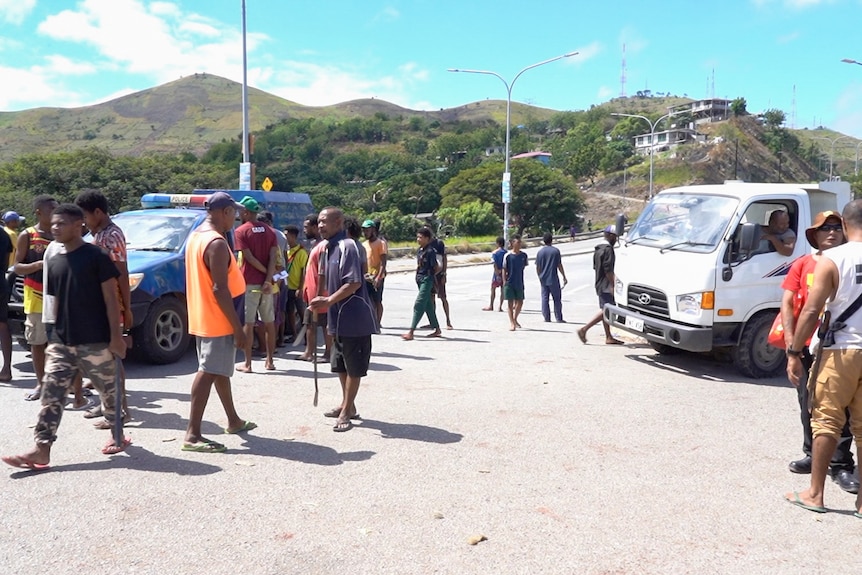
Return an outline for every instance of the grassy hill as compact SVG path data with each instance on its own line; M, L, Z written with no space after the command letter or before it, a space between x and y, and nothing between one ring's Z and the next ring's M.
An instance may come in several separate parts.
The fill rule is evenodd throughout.
M210 74L195 74L172 82L96 105L77 108L40 108L14 112L0 112L0 161L8 161L24 154L75 150L94 146L107 148L117 155L140 155L151 152L189 152L199 155L215 143L236 138L242 133L241 84ZM322 107L303 106L254 88L249 88L249 122L252 133L285 118L313 118L337 121L353 117L369 117L379 112L391 116L419 116L445 122L465 120L493 119L502 125L505 121L505 101L489 100L437 111L412 111L381 100L363 99ZM512 103L512 124L536 120L547 120L557 111Z

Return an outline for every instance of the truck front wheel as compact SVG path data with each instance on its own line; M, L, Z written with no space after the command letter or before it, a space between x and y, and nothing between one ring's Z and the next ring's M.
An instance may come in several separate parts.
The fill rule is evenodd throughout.
M784 371L786 360L784 350L771 346L767 340L768 334L774 320L775 314L771 312L764 312L755 316L744 326L742 334L738 344L733 350L733 362L742 374L754 378L764 378L777 376Z
M157 364L165 364L177 362L187 351L190 339L188 332L187 312L184 303L173 297L164 297L156 302L151 306L143 323L135 329L133 335L135 356L144 361Z

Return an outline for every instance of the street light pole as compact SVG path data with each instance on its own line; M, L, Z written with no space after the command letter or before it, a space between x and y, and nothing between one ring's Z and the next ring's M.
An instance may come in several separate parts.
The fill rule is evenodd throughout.
M246 1L242 0L242 64L243 68L242 72L243 76L242 91L242 139L243 163L240 168L239 189L244 190L251 190L254 183L250 182L251 176L250 172L249 127L248 102L246 39ZM248 174L243 174L244 170L248 170ZM248 183L244 182L244 178L248 178Z
M859 150L861 145L862 147L862 141L858 141L856 145L855 162L855 166L854 175L858 177L859 171Z
M862 65L862 62L857 61L852 59L846 58L845 58L841 60L841 62L849 64L853 64Z
M511 199L510 182L510 133L511 111L511 100L512 88L519 77L526 71L561 59L570 57L579 54L575 51L551 58L528 66L519 71L509 83L498 73L492 71L465 69L448 69L447 72L456 72L491 75L496 77L502 81L506 88L507 94L506 117L505 152L505 165L502 186L503 191L502 196L504 206L503 229L504 242L508 242L509 215L509 204Z
M835 143L843 139L848 138L852 136L847 135L843 135L832 139L825 137L813 137L812 139L824 140L830 142L829 170L829 178L831 182L833 175L833 163L834 149Z
M649 199L652 199L653 195L653 184L654 162L653 158L654 146L654 140L655 130L658 124L663 120L675 114L675 112L671 112L660 117L653 123L646 116L633 114L619 113L611 113L611 116L615 116L639 118L645 120L650 127L650 147L649 152L650 160L649 183Z

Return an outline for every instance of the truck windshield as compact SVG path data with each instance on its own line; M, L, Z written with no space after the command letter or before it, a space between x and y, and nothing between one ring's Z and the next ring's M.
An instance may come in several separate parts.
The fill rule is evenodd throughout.
M641 245L652 245L659 248L683 251L704 252L712 252L723 238L730 219L738 205L738 199L720 196L688 194L663 194L657 196L646 207L628 233L626 243L636 242Z
M122 213L112 216L112 220L122 229L127 241L127 250L132 251L154 251L177 252L182 246L186 238L194 226L199 214L192 211L185 213L169 213L161 214L149 212L130 212Z

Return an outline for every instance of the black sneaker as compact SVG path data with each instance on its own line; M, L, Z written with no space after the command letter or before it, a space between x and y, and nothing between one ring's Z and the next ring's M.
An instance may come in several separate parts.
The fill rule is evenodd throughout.
M853 494L858 494L860 484L858 479L852 471L845 469L840 469L831 473L833 481L844 491Z

